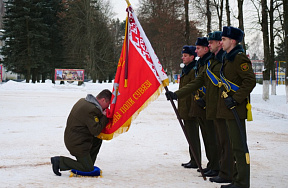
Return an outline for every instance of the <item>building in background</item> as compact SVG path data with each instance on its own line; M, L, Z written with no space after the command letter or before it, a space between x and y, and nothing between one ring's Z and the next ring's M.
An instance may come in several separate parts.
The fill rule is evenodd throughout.
M280 84L285 84L285 80L286 64L285 66L286 62L284 61L275 61L275 66L274 64L275 69L276 81L277 85ZM264 61L265 60L251 60L252 64L253 71L254 71L257 83L262 83L263 79ZM272 78L272 76L269 77Z

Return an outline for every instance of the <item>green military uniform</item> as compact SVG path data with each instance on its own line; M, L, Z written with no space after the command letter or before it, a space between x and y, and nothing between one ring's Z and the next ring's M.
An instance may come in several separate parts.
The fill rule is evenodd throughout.
M219 93L219 87L213 83L213 76L208 76L207 72L207 68L203 74L203 75L207 89L206 97L207 113L207 119L213 119L217 136L219 149L218 151L220 162L220 168L218 176L226 180L232 181L233 171L233 165L234 163L228 131L226 123L224 119L216 118L217 110L217 105L219 97L216 93ZM209 59L210 63L209 70L216 76L216 80L220 78L220 70L222 66L222 58L224 51L221 49L217 54L212 56L210 60Z
M193 100L192 99L191 108L189 115L192 117L197 117L200 126L203 139L205 148L206 156L208 160L207 168L213 170L219 170L218 153L217 143L216 139L216 135L214 125L212 120L207 120L206 117L206 110L205 110L197 104L197 101ZM211 55L210 51L209 53L206 53L203 57L198 60L198 67L199 75L201 75L203 70L205 69L205 66ZM184 89L184 91L181 87L181 89L175 92L179 100L183 97L191 93L191 90ZM204 94L200 91L198 91L197 94L200 98L206 98ZM196 93L195 91L202 86L205 83L201 83L192 93ZM189 85L194 82L193 81L188 84ZM182 87L187 89L187 86Z
M67 148L72 155L76 157L77 161L67 157L60 156L60 163L59 167L61 171L73 169L83 171L89 172L94 170L94 164L98 153L102 143L102 140L95 137L100 134L103 128L107 125L108 121L107 117L102 114L102 109L95 97L91 95L87 95L86 99L82 98L74 105L71 111L67 120L67 125L65 130L64 137L65 144Z
M204 70L198 75L196 79L192 81L180 90L175 92L178 98L185 96L190 93L195 91L202 86L206 86L206 93L205 97L206 103L206 119L213 120L218 141L218 155L220 158L220 170L218 176L227 180L232 180L233 166L234 163L232 154L228 132L225 120L216 118L217 108L217 104L219 96L216 94L219 93L219 89L218 85L214 85L207 74L208 63ZM220 76L220 71L222 64L222 56L224 52L223 50L220 50L215 57L214 53L210 59L210 64L209 68L214 75L219 78Z
M255 86L256 82L255 76L253 72L251 62L244 53L241 45L236 45L229 53L225 55L222 70L222 72L226 79L239 86L239 88L236 92L232 91L228 91L228 95L232 97L238 104L235 108L239 116L242 125L243 130L245 134L244 138L246 142L246 137L245 120L247 117L247 111L246 106L247 102L247 98ZM233 184L240 187L245 187L245 188L250 186L250 161L247 165L245 154L245 148L242 142L240 132L238 127L234 116L231 110L227 108L220 93L217 108L217 118L225 119L227 124L234 158L235 160L234 173L233 180Z
M188 136L188 140L189 139L195 154L199 162L201 162L201 150L199 134L199 124L196 118L195 117L191 117L188 115L190 110L192 101L193 101L194 95L191 94L178 100L178 111L181 118L184 122L185 128L187 132ZM190 81L195 79L196 60L193 60L193 61L183 68L181 78L180 76L180 80L179 89L180 89L190 82ZM194 158L191 150L189 146L190 160L191 158L190 162L192 166L197 166L197 164Z

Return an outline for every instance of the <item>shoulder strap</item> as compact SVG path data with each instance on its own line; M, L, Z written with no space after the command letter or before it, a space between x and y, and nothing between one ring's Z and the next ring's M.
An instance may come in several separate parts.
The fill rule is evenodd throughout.
M236 92L239 88L239 86L232 82L226 79L223 73L223 64L220 71L220 75L221 81L225 88L227 92L230 92L232 90L234 92Z
M207 66L206 73L208 77L213 84L213 85L218 86L221 79L216 76L210 69L211 62L209 61L208 60Z
M206 88L207 87L203 86L202 87L198 89L198 91L203 93L205 96L206 92ZM195 79L198 75L199 71L199 64L197 64L197 69L195 71ZM198 63L198 62L197 61L197 63Z
M206 93L206 88L207 87L203 86L197 90L201 92L205 95Z

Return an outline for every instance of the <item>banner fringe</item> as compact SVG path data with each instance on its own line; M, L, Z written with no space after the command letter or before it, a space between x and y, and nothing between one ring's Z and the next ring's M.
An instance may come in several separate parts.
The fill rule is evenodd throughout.
M160 85L158 88L150 98L134 113L119 129L113 133L109 134L100 133L97 137L100 139L105 140L110 140L118 136L123 133L128 131L131 125L132 121L136 119L136 118L142 110L144 110L150 103L154 101L159 97L162 92L164 88L163 85ZM168 83L169 85L169 82Z

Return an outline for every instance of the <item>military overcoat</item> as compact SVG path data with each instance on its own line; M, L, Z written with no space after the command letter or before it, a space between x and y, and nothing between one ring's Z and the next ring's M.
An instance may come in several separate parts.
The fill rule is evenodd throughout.
M206 118L212 120L216 118L217 110L217 104L219 97L219 87L213 84L208 76L206 72L207 71L208 63L203 70L197 77L196 79L192 81L180 90L176 91L176 95L180 98L183 96L187 95L189 93L194 92L204 85L206 88L206 93L205 97L206 105ZM223 50L220 50L217 54L217 56L213 56L215 55L210 56L210 66L209 68L219 79L220 75L220 71L222 64L222 60Z
M193 103L194 96L191 92L190 95L184 96L186 97L180 98L178 100L178 109L181 119L186 120L192 120L193 118L188 116L191 106L192 101ZM180 78L179 89L180 89L190 82L191 81L195 79L196 60L193 60L193 61L183 68L183 70Z
M237 45L237 46L224 56L223 68L222 68L225 78L240 87L236 92L230 91L229 90L228 95L232 96L234 100L238 103L236 110L238 114L240 119L247 119L247 111L246 107L247 103L247 98L252 91L256 84L255 75L252 68L251 62L245 54L241 45ZM220 93L217 108L217 118L230 119L235 119L233 114L231 110L226 107L224 100Z
M194 117L199 117L206 118L206 110L205 110L194 101L196 100L192 100L191 106L189 114L189 116ZM197 76L205 69L205 65L206 65L211 55L210 51L201 58L197 61L197 71L196 69ZM200 90L199 92L195 91L191 92L195 95L199 94L199 96L205 100L205 94L203 94Z
M74 105L71 111L67 120L67 123L64 135L65 144L70 153L74 156L81 157L89 154L90 150L92 146L92 141L95 136L99 135L108 122L108 120L106 116L102 114L101 107L100 108L96 105L82 98Z

